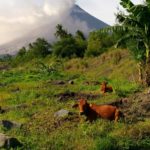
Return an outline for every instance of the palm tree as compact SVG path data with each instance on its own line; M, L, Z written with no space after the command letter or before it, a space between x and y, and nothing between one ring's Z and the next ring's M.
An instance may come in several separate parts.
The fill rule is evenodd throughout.
M64 29L62 28L64 27L60 24L59 23L56 27L56 29L55 36L60 38L61 39L67 37L68 35L67 31Z
M82 31L78 30L76 32L76 38L79 39L86 40L86 39Z
M120 5L125 9L126 13L119 12L116 16L116 17L118 21L119 25L117 25L103 29L101 30L107 32L111 32L121 30L119 31L124 31L124 33L120 39L118 41L116 45L117 46L121 45L122 42L136 41L136 45L137 45L136 49L136 53L133 53L134 55L137 54L137 61L138 59L140 69L139 70L139 75L142 77L138 78L145 81L143 82L148 86L150 86L150 2L149 0L145 0L144 4L142 4L136 5L131 2L131 0L121 0ZM141 73L142 69L143 67L144 73ZM144 80L143 78L143 74L145 75Z

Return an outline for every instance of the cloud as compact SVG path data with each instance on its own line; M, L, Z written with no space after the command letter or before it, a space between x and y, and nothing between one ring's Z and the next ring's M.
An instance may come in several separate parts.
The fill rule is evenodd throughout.
M25 41L26 40L37 38L37 36L41 36L45 37L50 40L54 40L54 38L55 26L59 23L63 24L65 28L66 28L71 32L75 32L78 28L86 32L88 31L88 28L85 22L82 22L78 20L74 21L70 15L70 11L73 6L74 6L75 2L75 0L0 0L0 45L7 43L14 40L18 38L26 37Z
M71 9L75 2L74 0L54 0L56 1L52 0L45 0L44 7L43 6L44 10L44 11L47 15L51 16L54 15L58 15L56 16L61 15L59 14L66 12L64 13L68 13L68 10Z

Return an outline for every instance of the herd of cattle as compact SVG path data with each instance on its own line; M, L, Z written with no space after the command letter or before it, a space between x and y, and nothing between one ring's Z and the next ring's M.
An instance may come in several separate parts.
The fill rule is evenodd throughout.
M73 108L79 108L80 115L85 115L88 121L92 122L93 121L97 119L97 118L101 118L111 120L115 120L113 121L117 122L119 118L124 116L122 112L119 109L119 108L115 102L114 106L113 103L105 105L99 105L93 104L89 104L86 99L82 98L77 101L79 102L75 104L74 103ZM101 90L100 88L102 94L103 94L107 92L113 92L113 90L112 86L108 86L107 83L108 82L103 82L101 86ZM118 102L120 103L123 101Z

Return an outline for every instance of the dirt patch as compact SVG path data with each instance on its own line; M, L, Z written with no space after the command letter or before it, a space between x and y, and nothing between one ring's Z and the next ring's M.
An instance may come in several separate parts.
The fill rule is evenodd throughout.
M129 98L119 98L121 99L117 99L117 100L112 102L106 103L104 104L115 106L119 108L123 108L127 105L129 100L127 99Z
M29 107L29 105L25 104L21 104L19 105L8 107L3 108L3 113L8 113L6 112L13 111L18 109L22 109L23 110Z
M0 87L4 87L8 85L5 83L0 83Z
M22 91L18 88L20 87L15 87L17 88L11 89L11 92L16 93Z
M60 80L57 80L53 81L49 81L48 83L55 85L62 85L66 84L65 81Z
M138 93L135 94L128 98L128 100L126 104L121 107L121 109L125 115L126 119L126 121L131 123L134 122L140 121L144 121L145 118L149 118L150 116L150 94Z
M82 84L87 85L94 85L92 86L100 85L102 83L98 81L86 81Z
M37 113L31 117L30 121L26 124L25 123L23 127L26 133L31 132L46 133L48 134L56 130L57 129L62 128L66 128L71 129L77 126L80 119L79 118L78 114L74 113L70 113L69 116L63 118L59 118L59 119L54 118L53 113L48 111L46 111L42 113Z
M9 70L11 68L7 65L0 65L0 71L7 70Z
M72 80L62 81L64 80L53 80L55 81L51 80L47 82L48 84L57 85L61 85L74 84L74 81Z
M98 96L98 94L94 94L88 93L90 94L82 93L77 93L68 91L63 93L61 93L54 96L58 98L57 100L61 102L64 102L68 100L77 100L81 98L90 99L95 99L100 97L100 93Z
M0 113L8 113L8 112L16 110L23 111L26 109L29 109L30 108L38 105L44 107L48 105L44 102L42 101L34 101L30 104L23 103L18 105L2 108L0 105Z

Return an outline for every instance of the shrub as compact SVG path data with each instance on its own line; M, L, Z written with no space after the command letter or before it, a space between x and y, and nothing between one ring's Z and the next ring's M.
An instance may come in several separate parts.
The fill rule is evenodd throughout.
M111 35L99 32L100 31L93 31L95 32L91 32L88 38L87 49L85 53L86 56L97 56L101 54L107 50L107 48L112 46L113 44L113 42L111 38Z
M94 149L99 150L119 150L119 147L118 147L116 139L113 138L108 136L108 137L103 138L99 138L96 143L96 148Z
M49 65L47 65L41 62L37 62L37 64L36 64L39 71L44 73L51 74L61 72L59 71L63 69L63 64L61 62L57 61L53 63L52 63Z
M55 56L65 58L65 57L69 58L76 57L83 57L84 53L85 47L86 44L81 40L76 41L73 37L66 37L68 38L64 38L55 43L52 48L53 52L53 53Z
M29 51L30 52L28 53L34 57L46 57L49 53L50 55L51 50L50 52L51 48L51 45L43 38L38 38L34 43L30 45Z

